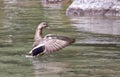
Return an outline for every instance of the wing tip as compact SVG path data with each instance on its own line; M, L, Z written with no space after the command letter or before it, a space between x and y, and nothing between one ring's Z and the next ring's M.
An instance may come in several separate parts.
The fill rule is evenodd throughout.
M70 38L69 40L69 44L71 44L75 42L77 40L74 38Z

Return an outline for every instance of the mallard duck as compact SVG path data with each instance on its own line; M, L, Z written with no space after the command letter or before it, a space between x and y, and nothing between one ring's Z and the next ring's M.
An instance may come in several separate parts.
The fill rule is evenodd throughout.
M43 29L48 27L47 23L45 22L41 22L43 23L40 23L36 29L35 36L34 37L34 41L32 49L29 53L29 55L34 56L42 55L48 53L58 51L63 48L75 42L75 39L65 36L56 34L47 34L44 38L42 35L42 31Z

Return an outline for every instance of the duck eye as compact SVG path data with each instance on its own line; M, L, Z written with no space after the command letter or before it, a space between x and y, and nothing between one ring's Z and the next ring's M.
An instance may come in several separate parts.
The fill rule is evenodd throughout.
M42 24L45 25L47 24Z

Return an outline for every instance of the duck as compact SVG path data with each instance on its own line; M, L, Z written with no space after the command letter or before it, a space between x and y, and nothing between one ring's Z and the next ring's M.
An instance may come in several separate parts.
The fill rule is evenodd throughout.
M48 34L43 37L42 33L43 29L47 28L48 26L47 22L41 22L37 27L35 31L34 39L34 43L33 43L31 51L28 53L30 56L36 56L43 55L49 53L58 51L68 46L69 45L70 45L75 42L75 39L67 36L56 34Z

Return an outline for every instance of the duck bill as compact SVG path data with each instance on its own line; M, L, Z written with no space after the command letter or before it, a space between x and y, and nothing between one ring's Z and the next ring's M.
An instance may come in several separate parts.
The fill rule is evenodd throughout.
M30 55L32 56L32 50L27 54Z

